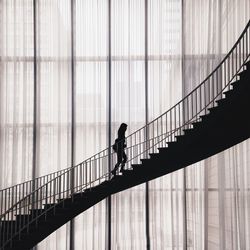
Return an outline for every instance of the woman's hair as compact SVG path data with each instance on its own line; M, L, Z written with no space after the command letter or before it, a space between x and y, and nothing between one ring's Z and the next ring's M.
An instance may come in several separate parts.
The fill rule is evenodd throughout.
M127 124L123 123L122 123L119 128L118 131L118 138L125 137L125 132L127 128Z

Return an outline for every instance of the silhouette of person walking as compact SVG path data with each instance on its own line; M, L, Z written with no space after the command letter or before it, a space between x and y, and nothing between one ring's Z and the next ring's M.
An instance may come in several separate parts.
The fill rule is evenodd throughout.
M115 141L115 143L112 147L115 152L116 152L117 156L117 162L114 169L110 172L115 176L116 176L117 168L118 170L120 163L121 165L120 173L121 172L123 172L125 164L127 160L127 156L124 151L124 150L126 147L127 146L125 140L125 133L127 128L127 124L123 123L122 123L119 128L118 131L118 137Z

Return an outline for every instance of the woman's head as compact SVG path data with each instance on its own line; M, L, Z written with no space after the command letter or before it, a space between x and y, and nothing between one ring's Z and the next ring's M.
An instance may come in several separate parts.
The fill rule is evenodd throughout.
M122 123L119 128L118 131L118 137L120 137L125 136L125 132L127 128L128 125L124 123Z

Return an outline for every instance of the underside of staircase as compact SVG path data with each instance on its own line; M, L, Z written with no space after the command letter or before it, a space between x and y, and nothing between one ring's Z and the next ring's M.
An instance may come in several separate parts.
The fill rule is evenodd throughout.
M147 159L141 159L141 164L133 164L120 175L112 176L98 185L93 185L88 188L83 188L67 197L51 201L49 196L45 203L43 198L40 205L29 208L29 213L23 213L21 208L19 210L13 210L15 214L9 217L2 217L0 224L0 242L7 242L1 245L0 250L22 250L29 249L33 247L57 229L84 211L111 195L148 181L173 172L212 156L237 144L249 138L250 136L250 62L245 61L240 70L234 78L234 82L230 82L230 86L216 98L215 104L207 107L207 112L199 114L196 120L187 126L182 127L182 131L178 134L174 134L174 139L158 148L158 152L150 153ZM45 188L51 188L49 183ZM62 182L53 182L58 185Z

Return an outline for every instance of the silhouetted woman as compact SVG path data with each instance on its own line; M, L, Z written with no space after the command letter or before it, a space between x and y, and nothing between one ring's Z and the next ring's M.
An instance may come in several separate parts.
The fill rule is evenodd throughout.
M118 137L115 141L115 144L113 145L113 149L117 154L117 162L114 169L111 172L115 177L116 173L116 172L119 167L120 163L121 165L121 171L120 169L121 173L124 169L125 164L127 160L127 156L124 151L124 150L126 147L125 137L125 133L127 128L127 124L123 123L122 123L119 128L118 131Z

